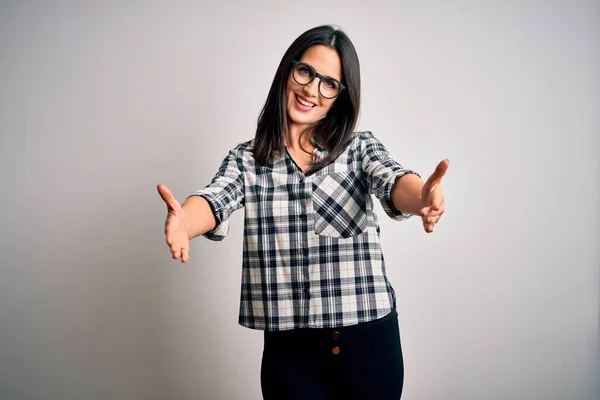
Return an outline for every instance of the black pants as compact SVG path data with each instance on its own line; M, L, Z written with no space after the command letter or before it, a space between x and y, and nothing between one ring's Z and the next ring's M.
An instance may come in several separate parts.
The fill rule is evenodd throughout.
M397 400L401 397L404 373L397 314L394 309L390 314L378 320L357 325L332 329L302 329L264 333L265 340L261 372L261 388L265 400L331 400L335 399L346 400L356 399Z

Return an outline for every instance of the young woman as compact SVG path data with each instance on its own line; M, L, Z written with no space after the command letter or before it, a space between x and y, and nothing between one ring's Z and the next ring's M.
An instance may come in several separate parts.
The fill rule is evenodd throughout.
M448 160L442 161L427 182L395 161L377 138L370 132L354 132L359 113L360 95L359 60L353 45L345 33L330 26L320 26L305 32L294 41L282 58L261 114L254 139L240 144L229 152L211 183L194 193L181 206L165 186L159 184L158 191L167 205L166 240L174 259L189 260L189 240L200 235L219 241L227 234L229 215L244 206L245 214L242 283L239 323L248 328L264 330L264 348L261 372L261 385L264 399L400 399L403 382L403 364L394 291L388 280L379 240L379 226L371 195L375 195L391 219L402 220L412 215L421 215L425 231L431 233L444 212L444 199L440 184L448 166Z

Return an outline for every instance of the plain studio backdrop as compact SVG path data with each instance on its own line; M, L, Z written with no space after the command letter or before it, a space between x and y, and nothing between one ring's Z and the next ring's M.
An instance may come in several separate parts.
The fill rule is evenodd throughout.
M356 45L362 68L362 110L358 129L372 131L401 163L427 177L442 158L452 162L444 184L448 210L434 234L425 234L418 218L398 223L386 218L379 206L383 245L390 279L397 293L406 373L403 400L600 399L599 269L600 262L599 133L599 11L597 1L502 1L498 0L354 2L106 2L69 3L16 1L0 5L0 161L2 182L0 236L0 394L1 400L159 399L260 400L259 377L263 333L243 328L237 324L241 271L243 210L233 215L230 234L222 243L194 240L189 264L171 261L163 232L166 209L155 189L164 182L180 201L209 182L229 149L253 137L257 118L281 57L293 40L307 29L330 22L343 28Z

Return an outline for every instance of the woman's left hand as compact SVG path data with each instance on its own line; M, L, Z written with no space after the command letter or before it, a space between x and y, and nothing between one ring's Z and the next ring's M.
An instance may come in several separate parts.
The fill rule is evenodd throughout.
M420 213L425 231L429 233L433 232L435 226L439 221L445 210L444 197L441 186L441 181L449 166L449 160L444 160L439 163L434 172L427 180L423 186L421 196L421 211Z

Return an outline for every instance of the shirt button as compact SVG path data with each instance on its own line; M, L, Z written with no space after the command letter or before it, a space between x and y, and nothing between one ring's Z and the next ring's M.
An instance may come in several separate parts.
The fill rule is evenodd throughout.
M304 248L302 249L302 253L304 256L308 256L309 252L308 248Z
M332 337L334 340L338 340L340 336L339 332L338 331L334 331L333 333L332 331Z
M332 352L335 356L336 355L340 354L341 351L339 347L338 346L334 346L336 347L333 347Z

